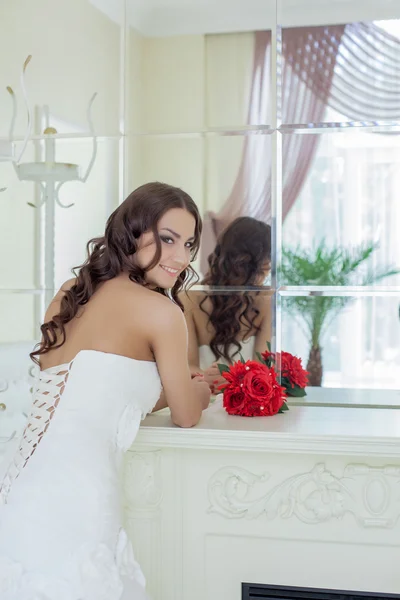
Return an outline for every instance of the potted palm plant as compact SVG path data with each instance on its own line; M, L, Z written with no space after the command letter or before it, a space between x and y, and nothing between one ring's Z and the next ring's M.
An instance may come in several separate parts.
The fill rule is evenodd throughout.
M281 268L282 284L293 286L341 286L370 285L390 276L398 274L400 270L392 268L386 268L372 273L368 268L368 261L378 245L372 243L367 243L351 249L340 247L329 248L323 240L320 244L311 249L295 249L283 248L282 253L282 263ZM310 386L320 386L322 382L323 371L322 352L322 340L328 326L343 308L352 300L352 296L325 296L317 295L290 297L285 298L285 306L290 314L301 320L306 329L309 339L310 347L307 368Z

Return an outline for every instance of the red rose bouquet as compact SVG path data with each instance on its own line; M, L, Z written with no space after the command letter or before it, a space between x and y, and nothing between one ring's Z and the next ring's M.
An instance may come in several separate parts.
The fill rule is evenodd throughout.
M277 356L280 356L280 381L285 390L287 396L300 397L306 396L305 388L308 384L308 372L303 368L301 359L287 352L282 351L281 353L276 354L271 352L270 344L267 344L269 350L259 355L257 355L260 361L269 368L274 368L276 371L276 360Z
M220 364L219 369L222 376L227 382L219 387L223 392L223 405L228 414L243 416L271 416L289 409L285 401L286 397L285 388L278 383L275 370L272 366L254 361L245 361L241 359L230 366Z

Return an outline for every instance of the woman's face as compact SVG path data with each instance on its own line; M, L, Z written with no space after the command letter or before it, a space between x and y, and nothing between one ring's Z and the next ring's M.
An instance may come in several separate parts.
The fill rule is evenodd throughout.
M149 285L165 289L173 287L179 275L190 264L191 252L195 238L195 218L185 208L175 208L168 211L162 216L157 225L158 234L160 239L162 252L159 262L152 268L145 272L145 280ZM138 240L138 250L135 255L137 263L143 270L153 261L156 251L156 243L152 232L144 232Z

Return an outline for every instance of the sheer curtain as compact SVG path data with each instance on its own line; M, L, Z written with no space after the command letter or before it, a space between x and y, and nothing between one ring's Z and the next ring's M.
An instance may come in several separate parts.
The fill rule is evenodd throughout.
M357 22L346 25L336 61L335 74L331 87L329 98L329 106L349 119L357 121L365 121L372 124L377 123L400 120L400 39L374 23Z

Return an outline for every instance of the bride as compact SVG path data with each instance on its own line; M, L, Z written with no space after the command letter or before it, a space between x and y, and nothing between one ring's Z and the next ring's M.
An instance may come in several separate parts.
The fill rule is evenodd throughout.
M210 388L200 377L191 378L187 357L187 330L178 295L192 275L190 263L198 250L202 221L193 200L180 189L162 183L149 183L135 190L109 217L104 235L88 242L88 259L76 272L76 277L64 284L49 306L41 330L43 339L30 356L41 366L34 390L31 414L19 446L0 487L0 600L141 600L146 598L144 578L121 523L122 519L119 480L122 453L130 447L137 433L141 419L148 413L169 406L172 420L177 426L190 427L198 422L210 399Z
M203 374L213 391L217 391L217 386L225 381L220 377L217 362L231 363L241 356L246 360L255 359L256 353L265 351L267 342L271 340L271 307L270 296L252 289L256 286L262 286L270 270L271 260L271 229L269 225L250 217L238 217L222 233L214 250L208 258L209 269L201 283L210 287L206 292L191 291L180 295L184 306L189 334L188 358L192 372ZM225 291L212 290L216 287L233 288Z

